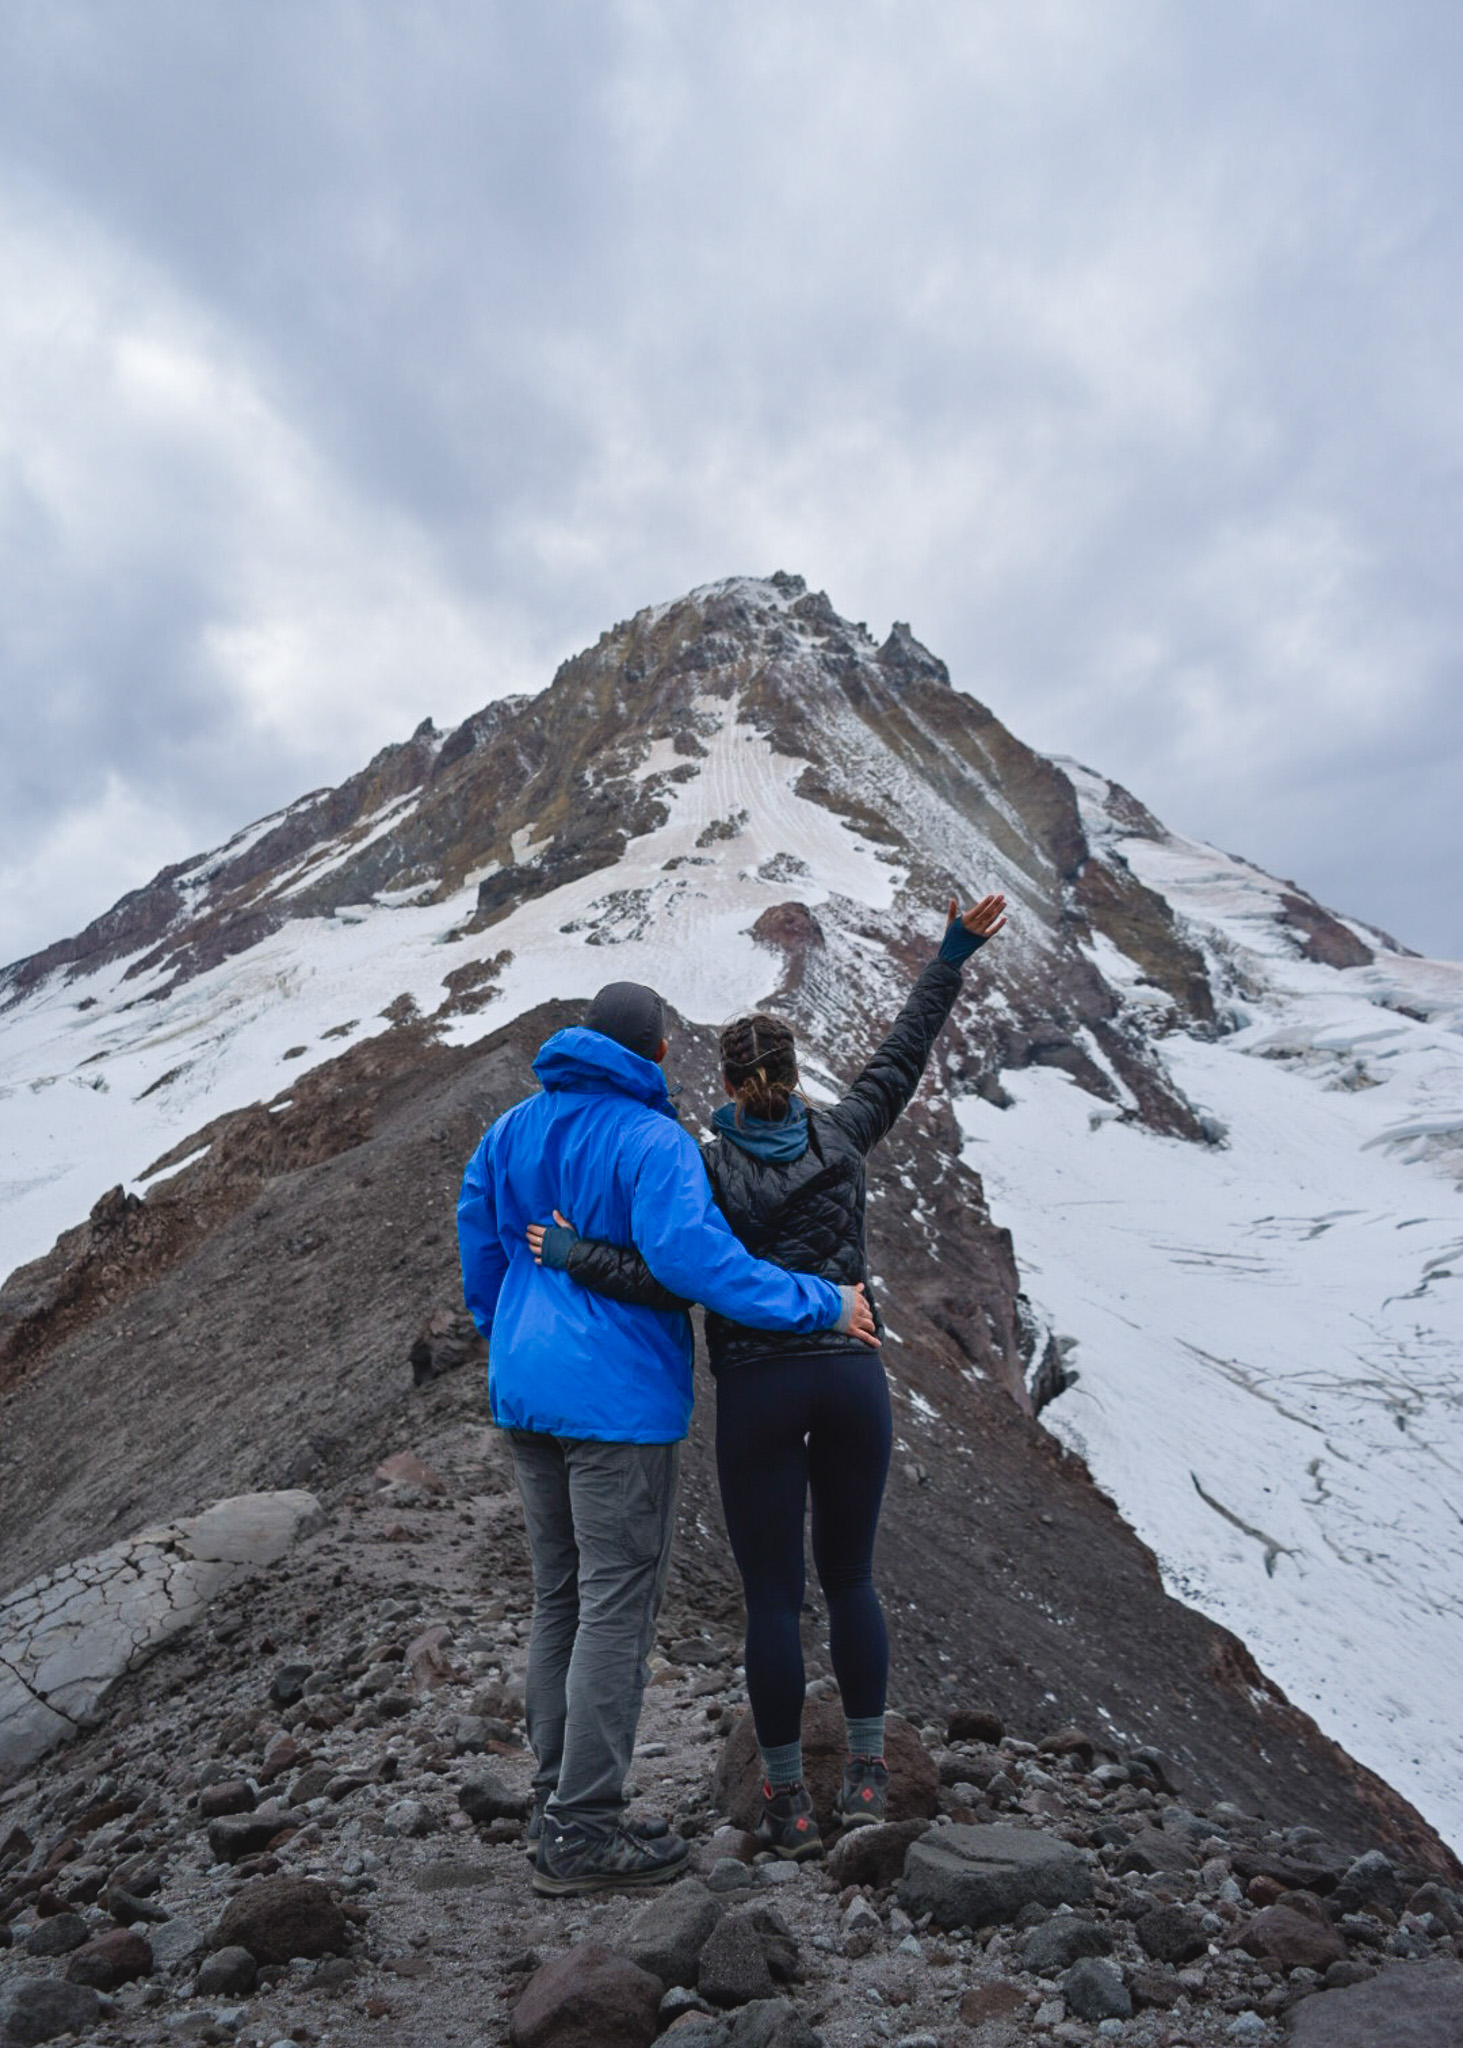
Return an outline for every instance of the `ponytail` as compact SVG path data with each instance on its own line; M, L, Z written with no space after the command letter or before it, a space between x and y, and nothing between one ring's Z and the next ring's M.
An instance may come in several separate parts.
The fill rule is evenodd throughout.
M775 1123L785 1119L798 1081L794 1032L784 1021L764 1013L756 1013L727 1025L719 1039L724 1078L733 1092L738 1123L748 1117Z

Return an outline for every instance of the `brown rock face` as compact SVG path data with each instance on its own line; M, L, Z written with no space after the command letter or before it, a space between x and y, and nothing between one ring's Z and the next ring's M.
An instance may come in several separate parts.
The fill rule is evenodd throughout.
M246 1884L227 1905L213 1933L212 1948L243 1947L261 1964L284 1964L297 1957L313 1959L346 1952L349 1931L343 1913L325 1886L315 1880L286 1876L258 1878Z
M661 1988L659 1979L599 1944L585 1943L540 1968L528 1981L511 2017L510 2038L514 2048L648 2048L656 2036Z
M1251 1955L1279 1963L1287 1968L1308 1967L1320 1972L1346 1955L1345 1942L1328 1920L1298 1910L1293 1906L1278 1904L1261 1909L1238 1934L1234 1943Z
M833 1831L833 1809L847 1755L843 1713L836 1699L812 1698L805 1705L802 1729L804 1777L824 1832ZM938 1774L916 1731L900 1716L891 1714L886 1721L886 1757L890 1772L888 1814L890 1821L932 1818L938 1808ZM716 1776L714 1796L733 1825L751 1831L761 1811L763 1778L750 1710L742 1714L724 1749Z
M153 1952L147 1940L132 1928L114 1928L99 1934L74 1951L68 1959L66 1974L71 1982L86 1985L98 1991L109 1992L140 1977L151 1975L154 1965Z

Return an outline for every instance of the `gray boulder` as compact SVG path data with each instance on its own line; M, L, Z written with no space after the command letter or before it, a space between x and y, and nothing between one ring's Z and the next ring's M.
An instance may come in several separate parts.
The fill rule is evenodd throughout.
M647 1902L631 1919L617 1945L618 1953L657 1977L665 1987L695 1985L701 1953L725 1908L701 1881L688 1877Z
M750 2003L737 2014L729 2032L727 2048L823 2048L822 2037L812 2029L788 1999L771 1999Z
M1289 2048L1401 2048L1456 2048L1463 2039L1463 1965L1444 1960L1389 1969L1361 1984L1309 1996L1293 2011Z
M40 1921L26 1937L24 1945L27 1953L41 1957L54 1957L67 1954L81 1947L90 1937L92 1930L82 1915L74 1912L62 1912Z
M1347 1868L1335 1890L1334 1901L1338 1913L1364 1912L1380 1907L1394 1914L1401 1912L1406 1894L1390 1859L1380 1851L1371 1851L1359 1857Z
M539 1968L526 1984L513 2013L509 2036L514 2048L649 2048L657 2033L661 1986L657 1978L600 1944L586 1942Z
M1112 1952L1112 1938L1103 1926L1071 1914L1056 1914L1032 1930L1023 1950L1021 1968L1036 1975L1051 1976L1065 1970L1082 1958L1106 1956Z
M64 2033L83 2035L97 2025L101 2015L101 1996L90 1987L46 1977L24 1979L12 1985L0 2002L0 2040L19 2048L31 2048Z
M933 1832L909 1847L899 1901L914 1918L928 1912L941 1928L976 1927L1009 1921L1030 1901L1049 1906L1085 1903L1092 1895L1092 1878L1083 1857L1067 1843L1040 1832L998 1825L955 1825Z
M1089 1956L1075 1963L1062 1979L1062 1988L1069 2012L1077 2018L1094 2022L1109 2018L1126 2019L1132 2015L1132 2001L1118 1966L1108 1959Z
M775 1988L764 1945L749 1913L728 1914L715 1928L700 1953L696 1985L703 1997L718 2006L741 2006L755 2000L772 1999Z

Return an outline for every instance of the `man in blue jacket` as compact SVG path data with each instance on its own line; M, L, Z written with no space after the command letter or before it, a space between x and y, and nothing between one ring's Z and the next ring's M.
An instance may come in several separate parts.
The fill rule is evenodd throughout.
M581 1026L552 1035L533 1063L542 1088L494 1122L467 1166L457 1212L466 1303L490 1344L489 1389L494 1420L509 1433L532 1553L535 1596L526 1686L527 1729L537 1762L535 1890L557 1894L665 1882L680 1873L688 1851L680 1837L627 1828L623 1796L673 1534L679 1454L692 1407L692 1337L685 1313L617 1303L534 1261L526 1227L560 1207L586 1235L637 1245L655 1276L671 1291L746 1326L807 1332L839 1327L871 1339L873 1322L862 1293L752 1259L717 1211L695 1141L679 1127L660 1066L666 1051L663 1002L652 989L620 982L599 991Z

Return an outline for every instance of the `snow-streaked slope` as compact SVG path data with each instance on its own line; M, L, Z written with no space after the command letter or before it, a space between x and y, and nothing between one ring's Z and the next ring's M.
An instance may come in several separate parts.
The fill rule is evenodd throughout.
M704 706L710 733L695 777L670 788L668 822L634 841L618 865L524 902L485 932L459 937L476 906L476 874L458 894L431 904L375 902L344 908L333 917L294 920L247 951L152 1000L171 970L127 979L131 958L72 980L58 974L6 1017L0 1036L0 1276L46 1250L110 1185L130 1184L183 1137L222 1112L276 1096L300 1072L341 1052L344 1042L387 1028L381 1013L405 993L428 1015L443 1005L445 974L509 949L497 999L478 1014L445 1018L443 1036L460 1042L484 1035L547 998L586 997L609 978L652 981L684 1015L717 1022L776 984L781 963L749 935L760 912L794 894L815 908L835 897L886 910L904 877L897 861L848 832L830 811L793 793L805 763L779 755L762 735L737 722L735 699ZM671 763L669 747L656 746L642 769L648 776Z
M1187 1146L1117 1121L1057 1072L1006 1075L1010 1112L970 1099L960 1107L970 1163L982 1173L994 1214L1012 1230L1027 1291L1065 1338L1078 1379L1042 1419L1079 1452L1159 1558L1170 1588L1234 1629L1287 1692L1345 1747L1403 1791L1456 1847L1463 1848L1463 1097L1463 968L1380 952L1374 964L1339 972L1299 957L1275 917L1281 885L1243 863L1181 838L1123 838L1102 807L1106 785L1073 769L1093 845L1119 851L1145 883L1162 893L1207 955L1231 1031L1210 1042L1175 1033L1162 1046L1174 1078L1229 1131L1222 1149ZM1104 957L1108 982L1121 983L1121 961Z

